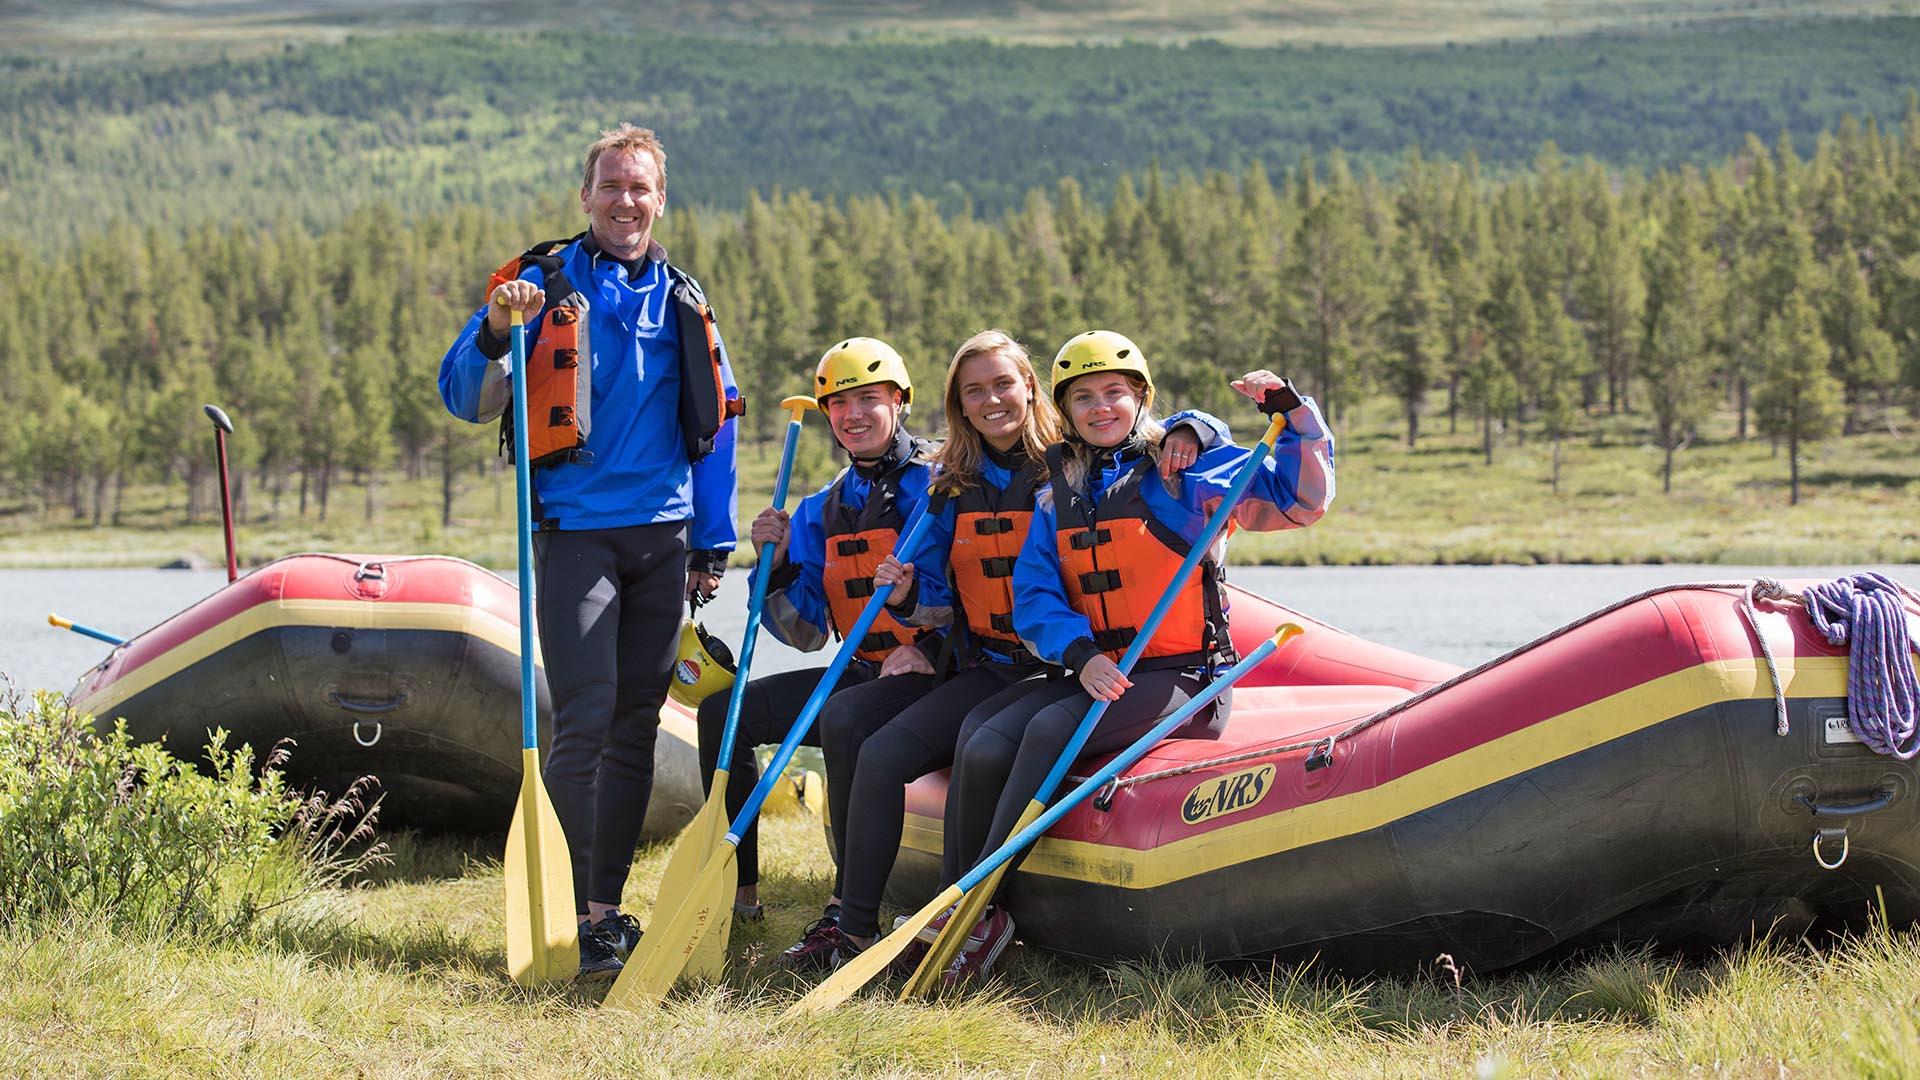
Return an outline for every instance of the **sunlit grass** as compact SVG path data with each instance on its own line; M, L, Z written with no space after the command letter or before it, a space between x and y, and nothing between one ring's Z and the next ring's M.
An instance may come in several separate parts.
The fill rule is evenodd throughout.
M1222 971L1189 964L1090 965L1015 946L986 989L929 1005L901 1005L875 993L817 1019L786 1024L779 1013L807 983L773 970L769 958L814 917L830 886L818 820L797 814L771 820L762 836L768 921L737 927L726 984L680 991L660 1014L637 1016L597 1009L597 994L566 986L525 992L504 978L498 856L487 843L397 839L397 860L375 882L326 894L285 918L265 940L214 945L113 939L85 926L0 938L0 1072L10 1075L538 1076L1141 1075L1186 1077L1679 1074L1912 1076L1920 1072L1920 937L1882 930L1822 951L1787 943L1762 943L1691 964L1640 952L1602 951L1515 973L1456 980L1410 956L1405 976L1339 979L1309 966ZM628 892L628 906L644 914L667 850L646 848Z

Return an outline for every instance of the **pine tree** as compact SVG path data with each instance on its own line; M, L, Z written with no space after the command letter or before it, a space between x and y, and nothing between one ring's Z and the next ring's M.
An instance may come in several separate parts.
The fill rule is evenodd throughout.
M1400 277L1387 315L1389 350L1383 363L1384 380L1402 406L1407 422L1407 445L1411 448L1416 445L1425 399L1442 372L1447 346L1443 325L1445 306L1434 280L1434 272L1426 252L1413 233L1406 232L1395 246L1393 262L1400 268Z
M1712 344L1719 304L1718 283L1701 236L1692 194L1684 185L1666 195L1668 209L1647 273L1648 286L1640 369L1654 417L1656 438L1663 451L1662 491L1671 493L1674 456L1691 438L1711 407L1711 379L1718 362Z
M1816 315L1807 300L1797 293L1788 299L1786 308L1771 321L1767 332L1763 373L1755 404L1761 432L1788 440L1790 467L1790 504L1798 505L1800 492L1800 450L1803 442L1826 437L1838 426L1843 409L1840 383L1831 372L1831 350L1821 335Z

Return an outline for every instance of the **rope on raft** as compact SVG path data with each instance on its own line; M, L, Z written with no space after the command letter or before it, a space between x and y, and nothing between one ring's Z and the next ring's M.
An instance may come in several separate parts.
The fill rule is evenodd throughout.
M1834 646L1849 645L1848 712L1850 729L1875 751L1906 762L1920 753L1920 682L1907 656L1916 651L1902 602L1903 595L1920 599L1909 589L1878 573L1859 573L1807 588L1803 599L1814 627Z
M1786 602L1804 605L1813 616L1817 604L1851 613L1860 605L1867 605L1873 628L1853 635L1855 644L1849 658L1849 717L1856 733L1873 749L1907 761L1920 753L1920 724L1916 724L1916 691L1913 668L1903 660L1908 649L1920 649L1910 641L1900 600L1903 595L1920 605L1920 594L1880 574L1862 573L1812 587L1804 594L1793 592L1774 579L1759 578L1746 582L1701 582L1664 585L1627 597L1552 631L1369 716L1359 719L1335 734L1254 749L1170 769L1120 778L1101 791L1103 798L1132 785L1253 759L1305 750L1325 764L1337 744L1440 693L1616 611L1664 593L1691 590L1739 591L1740 610L1757 639L1767 668L1776 710L1776 735L1789 735L1786 699L1770 644L1758 621L1758 604ZM1895 685L1882 698L1891 705L1875 709L1881 730L1870 736L1852 703L1860 693L1855 687L1865 686L1875 695L1889 682ZM1839 623L1839 638L1821 624L1823 616L1815 616L1815 625L1835 646L1847 642L1847 623Z

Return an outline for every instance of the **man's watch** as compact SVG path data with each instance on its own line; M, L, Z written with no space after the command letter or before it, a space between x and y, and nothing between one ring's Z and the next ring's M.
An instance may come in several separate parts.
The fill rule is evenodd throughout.
M1303 399L1290 379L1282 378L1280 387L1268 389L1259 405L1260 410L1269 417L1288 412L1302 404Z

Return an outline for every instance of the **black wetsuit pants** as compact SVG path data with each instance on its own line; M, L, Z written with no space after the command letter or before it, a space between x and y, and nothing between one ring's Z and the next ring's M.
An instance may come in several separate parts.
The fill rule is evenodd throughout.
M683 613L687 571L687 528L683 521L611 529L537 532L534 536L537 616L543 661L553 704L553 740L543 770L547 791L569 843L577 911L585 914L588 902L619 903L651 798L659 710L665 697Z
M858 753L859 740L932 687L932 675L906 674L877 678L877 665L854 661L845 670L803 745L821 746L827 769L828 811L836 854L845 850L848 795L852 786L852 767ZM819 668L774 674L750 680L745 693L727 781L726 806L729 819L738 815L760 778L755 752L758 746L782 742L827 669ZM704 700L698 710L699 748L702 773L710 785L718 759L730 694L717 692ZM737 851L738 884L744 886L758 883L757 820L744 833ZM835 709L843 696L861 691L862 709ZM838 896L841 882L836 870L834 893Z
M841 928L849 934L865 938L878 933L879 904L902 837L906 785L921 776L952 764L959 728L971 709L993 695L1044 670L1036 665L1017 667L988 663L965 670L916 700L901 702L897 696L876 701L875 684L833 695L822 723L849 731L841 741L859 747L845 813L846 827L840 862ZM870 731L855 743L850 734L858 726Z
M942 885L950 885L1009 838L1017 822L1094 702L1074 677L1015 685L987 699L969 713L960 731L945 816ZM1081 752L1082 757L1111 753L1124 748L1205 689L1211 678L1195 670L1166 668L1132 673L1132 687L1108 707ZM1213 738L1224 728L1229 692L1174 733L1181 738Z

